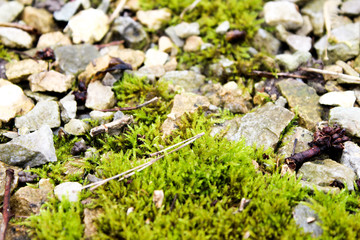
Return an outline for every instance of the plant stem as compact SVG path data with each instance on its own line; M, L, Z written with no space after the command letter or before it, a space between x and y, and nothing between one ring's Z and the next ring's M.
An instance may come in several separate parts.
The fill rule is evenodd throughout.
M12 216L11 217L10 206L11 186L12 181L14 176L14 170L12 169L7 169L6 172L5 188L3 204L3 221L1 225L0 232L0 240L5 240L6 232L8 224L9 221Z

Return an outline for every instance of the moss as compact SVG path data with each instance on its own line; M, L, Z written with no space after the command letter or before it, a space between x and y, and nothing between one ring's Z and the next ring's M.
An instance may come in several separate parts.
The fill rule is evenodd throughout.
M0 44L0 59L3 59L9 62L13 60L19 60L18 56L12 52L10 52L6 49L4 45Z

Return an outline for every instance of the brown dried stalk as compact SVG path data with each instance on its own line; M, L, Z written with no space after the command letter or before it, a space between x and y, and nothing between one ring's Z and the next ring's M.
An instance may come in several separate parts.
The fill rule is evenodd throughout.
M313 68L311 68L302 67L298 69L301 71L303 71L316 73L330 75L343 78L354 81L360 81L360 77L358 77L346 74L339 73L325 70Z
M109 123L103 124L99 126L95 127L90 130L90 134L92 137L100 134L105 132L110 133L115 130L117 130L123 127L124 126L129 124L133 122L133 117L131 116L125 115L125 116L119 119L113 121Z
M1 22L0 25L0 27L4 27L17 28L30 33L37 33L37 30L34 28L30 26L20 24L16 23L7 23Z
M121 108L105 109L99 111L105 112L122 111L124 111L135 110L150 104L154 102L158 101L159 98L157 97L156 97L152 98L152 99L148 101L138 105L134 107L125 107Z
M3 221L1 225L0 232L0 240L5 240L6 232L9 220L10 220L12 216L10 210L10 204L11 188L11 184L14 177L14 170L12 169L7 169L6 172L5 188L3 206Z
M254 70L253 72L252 70L252 74L257 75L263 77L284 77L295 78L299 78L306 79L310 77L302 75L301 75L290 73L280 72L282 73L274 73L263 71Z

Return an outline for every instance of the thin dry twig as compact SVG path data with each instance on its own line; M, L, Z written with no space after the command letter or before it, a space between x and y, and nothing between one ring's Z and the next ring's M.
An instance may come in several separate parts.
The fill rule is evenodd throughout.
M303 67L299 69L303 71L304 71L317 73L330 75L335 76L342 78L345 78L349 80L356 81L360 81L360 77L358 77L346 74L339 73L325 70L313 68L307 68Z
M99 111L105 112L122 111L124 111L135 110L150 104L159 100L159 98L157 97L156 97L152 98L152 99L148 101L138 105L134 107L125 107L121 108L105 109Z
M189 11L193 10L196 6L201 0L195 0L194 2L183 10L180 15L180 19L183 19L184 16L187 11Z
M115 46L120 45L124 43L124 40L119 40L121 41L113 41L108 43L102 44L101 44L94 45L98 50L103 48L111 46Z
M9 221L12 216L10 210L10 204L11 188L11 184L14 177L14 170L12 169L7 169L6 172L5 188L3 204L3 221L1 225L0 232L0 240L4 240L6 236L6 232L8 224Z
M253 72L252 70L252 74L257 75L263 77L282 77L299 78L306 79L309 77L302 75L295 74L289 73L283 73L285 72L278 73L274 73L263 71L254 70Z
M20 29L27 32L32 33L37 33L37 30L33 27L29 26L16 23L7 23L1 22L0 25L0 27L7 27Z
M103 124L99 126L95 127L90 130L90 134L92 137L106 132L110 133L114 130L117 130L123 127L124 126L129 124L133 122L133 117L131 116L125 115L125 116L119 119L113 121L109 123Z
M119 16L119 14L124 7L127 1L128 0L121 0L112 14L109 19L109 25L113 23L112 22L116 19L115 18Z
M82 189L90 188L90 190L93 190L102 185L110 181L111 180L116 179L122 177L119 181L123 180L133 175L137 172L139 172L150 166L156 162L157 161L165 157L167 155L165 154L163 155L158 157L150 160L145 163L126 171L109 178L90 184L87 185L82 187ZM197 135L184 141L185 143L173 150L167 153L170 154L179 150L184 147L192 143L197 139L204 135L206 133L201 133Z

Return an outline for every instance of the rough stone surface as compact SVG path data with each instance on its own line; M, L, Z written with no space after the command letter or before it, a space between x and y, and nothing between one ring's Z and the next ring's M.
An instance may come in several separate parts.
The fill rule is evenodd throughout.
M0 79L0 122L7 122L11 119L18 115L23 115L30 111L34 106L34 104L32 100L25 96L21 88L18 86L6 80Z
M82 1L80 0L76 0L74 1L70 1L65 4L60 10L54 12L54 18L58 21L69 21L71 18L76 12L80 6Z
M360 174L360 147L355 143L351 141L348 141L344 143L344 147L340 161L342 164L350 168L356 173L359 178Z
M48 95L42 93L36 92L32 92L31 90L27 89L28 90L24 90L25 95L30 98L36 101L36 102L43 101L56 101L58 100L57 97Z
M308 143L312 141L313 139L313 133L306 129L301 127L297 127L289 134L285 135L282 141L285 145L279 148L278 153L284 156L285 157L290 157L293 152L295 139L297 139L295 150L294 152L297 153L307 150L309 147Z
M69 37L65 35L61 32L59 31L55 31L57 32L51 32L43 34L40 37L37 44L37 48L43 49L47 47L53 47L58 46L71 45L71 41Z
M276 2L267 2L264 6L264 15L265 21L268 25L273 26L275 26L279 24L283 25L286 29L290 30L297 29L301 27L303 23L302 15L298 12L297 7L294 3L289 2L285 1L278 1Z
M0 184L0 201L2 202L3 200L5 189L6 175L6 171L8 168L12 168L14 171L14 177L12 181L11 187L11 191L13 191L18 185L18 180L19 178L18 173L23 170L22 169L17 167L11 166L8 165L2 162L0 162L0 182L4 184Z
M347 133L353 136L360 138L360 108L354 107L349 108L339 107L335 107L330 110L329 116L329 120L330 124L338 123L341 126L346 129Z
M302 179L301 182L306 186L313 187L313 185L320 190L329 191L338 188L329 186L336 180L342 182L350 191L354 190L354 182L356 179L356 175L353 170L345 166L330 159L324 160L317 160L313 162L308 162L304 163L297 173L297 177Z
M168 82L173 85L168 87L172 88L176 88L176 86L180 87L186 91L195 91L199 89L202 84L204 84L205 78L205 76L198 74L193 71L170 71L165 73L165 75L158 81L163 81Z
M24 31L20 29L7 27L0 27L0 42L4 45L11 48L27 48L27 49L32 47L33 39L31 35Z
M294 208L293 215L294 219L297 225L301 228L302 228L305 233L312 233L312 237L317 237L322 235L323 231L324 230L320 227L319 222L318 215L309 207L303 204L299 204ZM315 221L309 222L308 221L309 217L315 219Z
M59 63L60 68L67 74L75 74L79 72L84 70L89 63L90 62L98 57L99 57L99 53L96 47L92 45L86 44L76 45L64 46L56 47L54 50L56 59Z
M127 48L128 49L114 49L109 51L108 54L109 56L119 58L126 63L130 64L132 66L133 70L135 70L140 66L142 65L145 59L145 53L139 50L135 50Z
M103 71L109 67L110 62L112 59L109 55L105 55L95 59L88 64L85 70L85 71L80 74L79 74L78 78L80 81L84 81L87 85L92 78L93 80L97 72L102 71Z
M348 107L353 107L356 100L355 94L354 91L346 91L342 92L330 92L325 94L320 97L319 102L320 104L333 106Z
M48 11L44 9L40 9L29 6L26 6L22 14L22 20L29 26L33 27L42 33L47 33L55 29L55 22L54 22L52 14L48 12Z
M50 70L50 71L32 74L28 79L29 79L31 91L36 92L40 91L41 92L45 91L56 92L65 92L71 88L73 83L74 79L72 75L65 75L60 73L53 70Z
M140 23L137 22L130 17L119 17L114 20L113 24L112 31L118 33L121 37L125 39L126 47L134 49L143 49L148 43L148 38L147 34Z
M99 111L93 110L95 111L91 111L90 114L91 119L100 121L99 122L99 124L105 124L111 122L113 118L114 114L114 112L105 112Z
M41 128L41 126L46 125L52 128L59 127L61 123L60 118L59 106L57 102L53 101L39 101L32 110L23 116L15 118L15 127L20 128L26 127L31 131L36 130Z
M77 103L75 100L75 96L74 96L71 91L70 93L59 101L59 105L61 113L60 114L62 121L64 121L66 123L75 118L76 116L77 107Z
M312 46L312 39L309 37L298 35L290 35L286 38L286 42L290 48L293 52L300 51L309 52Z
M149 76L147 75L152 75L158 78L163 76L165 73L165 67L161 65L152 65L154 66L145 67L145 66L141 68L136 72L142 74Z
M217 32L215 33L221 34L225 34L230 28L230 23L229 21L225 21L221 23L220 23L215 30Z
M92 82L88 85L87 94L87 98L85 104L86 107L91 109L98 110L105 109L113 107L116 101L115 96L113 91L112 93L111 87L102 85L103 84L99 81L94 81L96 82Z
M279 51L280 45L281 44L279 40L275 38L272 34L263 29L260 28L255 35L253 40L254 42L253 43L255 48L260 51L263 50L267 52L268 53L275 55Z
M314 34L318 36L319 36L323 35L324 31L324 18L323 14L324 4L325 0L319 0L315 1L310 1L302 8L301 12L306 15L309 16L313 29Z
M171 20L171 15L170 10L169 10L165 8L161 8L163 9L159 9L146 11L139 10L141 11L137 11L136 15L139 21L150 29L155 30L159 30L162 24Z
M149 49L148 51L147 49L145 56L145 60L144 64L146 67L158 65L164 65L168 58L169 57L168 54L159 50L153 49Z
M200 33L200 29L199 31L200 26L199 23L195 22L191 23L183 22L174 27L175 32L178 37L182 38L186 38L193 35L199 35Z
M173 26L171 26L165 29L165 33L169 36L176 46L181 47L184 45L184 40L179 37L178 36L175 31L175 27Z
M303 18L304 22L302 27L296 31L296 33L297 35L306 36L310 34L313 30L313 28L311 22L310 17L306 15L304 15Z
M80 183L76 182L65 182L60 184L55 187L54 192L55 196L61 201L65 200L63 199L67 199L71 202L77 202L79 199L79 195L81 191L82 186Z
M296 70L301 64L305 63L311 58L311 54L308 52L300 51L298 51L292 54L282 54L276 55L276 61L287 70L292 71Z
M96 42L101 40L108 31L109 27L107 15L103 11L96 9L90 9L81 11L70 19L67 26L64 31L70 31L72 38L73 42L76 44L83 42L87 43L91 43Z
M159 39L158 43L159 49L160 51L165 52L170 52L173 47L174 44L173 43L170 38L169 38L165 36L161 36Z
M71 119L66 125L65 123L64 129L66 132L72 135L83 135L88 131L91 129L90 125L81 120L77 119Z
M355 15L355 16L360 14L360 2L357 0L348 0L344 2L343 2L341 6L341 12L344 14L351 15Z
M317 95L315 90L304 83L293 79L290 79L281 81L277 84L282 95L286 98L291 109L297 109L300 119L301 125L310 130L314 130L317 123L321 121L321 107L318 102L319 102L319 96Z
M7 2L3 3L0 7L0 22L12 22L22 11L24 7L23 4L20 3L16 1L10 1L12 2Z
M25 79L32 74L37 73L44 71L46 71L48 66L46 62L41 60L37 61L30 59L27 59L19 61L14 61L10 62L5 65L6 71L6 75L9 81L13 82L15 83Z
M53 140L53 134L49 126L43 125L39 130L29 134L20 136L14 139L9 142L4 144L0 144L0 159L7 164L17 166L23 167L23 168L28 166L31 167L42 165L49 162L53 162L57 161Z
M199 51L201 46L203 43L202 38L198 36L191 36L187 38L183 49L187 52L194 52Z
M258 147L262 146L266 149L270 147L274 148L279 140L281 133L294 117L295 115L288 110L282 107L277 106L269 101L268 103L251 113L249 113L242 117L237 117L224 123L224 126L217 127L213 128L211 134L215 135L219 133L223 130L229 127L229 129L225 136L228 140L235 141L240 141L243 137L246 141L246 145L250 146L254 144Z

